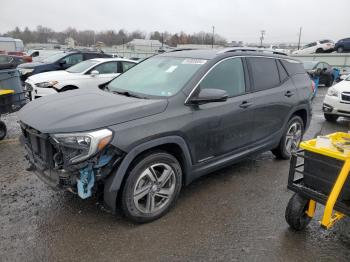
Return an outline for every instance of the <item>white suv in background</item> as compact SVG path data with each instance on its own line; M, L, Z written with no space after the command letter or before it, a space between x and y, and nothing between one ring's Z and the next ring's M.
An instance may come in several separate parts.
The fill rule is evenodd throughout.
M344 80L333 86L329 88L324 100L323 105L323 109L325 120L335 122L339 116L350 117L350 74Z
M299 50L294 51L293 54L297 54L299 55L303 54L322 53L327 52L331 52L334 50L334 46L335 46L334 42L330 40L320 40L308 44L304 46Z
M34 75L28 78L25 82L26 91L31 91L32 99L35 99L40 97L65 91L83 88L96 88L101 84L105 83L113 79L113 78L126 71L137 63L136 61L119 58L99 58L95 59L92 59L81 62L65 70L47 72Z

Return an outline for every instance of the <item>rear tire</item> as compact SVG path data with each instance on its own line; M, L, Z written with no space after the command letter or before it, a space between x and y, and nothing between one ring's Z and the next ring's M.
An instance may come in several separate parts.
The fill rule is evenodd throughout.
M290 159L291 156L293 152L297 150L300 142L301 142L304 132L304 124L302 118L296 115L294 115L288 122L286 130L285 130L283 135L277 148L271 150L272 152L277 158L286 160ZM293 131L296 130L295 132Z
M6 137L7 133L7 129L5 123L2 121L0 121L0 140L2 140Z
M138 223L145 223L153 221L165 215L174 205L180 192L182 184L182 172L181 167L178 161L174 156L162 151L158 151L156 152L152 152L138 158L131 167L122 190L121 203L122 210L127 218L132 221Z
M325 116L326 121L332 122L336 122L339 116L335 115L329 114L324 113L324 118Z
M316 51L316 53L323 53L325 51L321 48L318 48Z
M286 221L292 229L297 230L295 231L300 231L306 228L306 227L310 222L312 218L309 217L306 213L307 210L309 205L309 200L299 195L300 194L295 193L289 201L286 209L285 216Z
M341 46L340 45L337 49L337 53L343 53L344 52L344 48Z
M327 87L331 87L333 85L334 79L332 75L329 80L326 82L325 86Z

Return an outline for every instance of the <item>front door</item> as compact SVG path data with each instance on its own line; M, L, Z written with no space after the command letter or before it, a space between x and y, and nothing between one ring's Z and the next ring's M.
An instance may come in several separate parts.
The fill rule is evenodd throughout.
M193 121L189 128L190 130L188 140L190 143L191 151L196 163L200 163L215 157L220 156L247 146L251 141L253 120L249 105L249 99L250 95L246 93L246 84L243 63L241 58L230 58L217 63L201 82L197 88L204 89L221 89L227 91L229 98L224 102L216 102L195 106L191 106L193 110Z
M88 71L84 76L84 84L80 85L83 87L92 88L96 88L100 85L109 81L120 74L121 66L118 61L112 61L110 62L106 62L98 65ZM91 74L92 71L97 71L98 73L97 75Z

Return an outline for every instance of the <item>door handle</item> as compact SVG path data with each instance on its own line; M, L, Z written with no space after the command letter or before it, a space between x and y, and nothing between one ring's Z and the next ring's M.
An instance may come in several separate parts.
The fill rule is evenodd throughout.
M286 97L290 97L294 95L294 92L289 91L288 90L285 94Z
M239 105L241 108L247 108L253 104L252 102L244 101Z

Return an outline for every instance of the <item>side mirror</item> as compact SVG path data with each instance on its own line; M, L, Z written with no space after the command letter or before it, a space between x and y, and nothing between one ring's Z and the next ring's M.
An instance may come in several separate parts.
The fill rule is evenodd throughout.
M62 67L63 66L67 63L66 60L61 60L60 62L59 60L59 65Z
M217 89L201 89L197 96L194 97L189 101L193 104L202 104L214 102L224 102L227 100L228 96L227 92L225 90Z
M94 70L92 71L91 71L90 75L93 77L97 76L98 74L99 76L99 71L95 70Z

